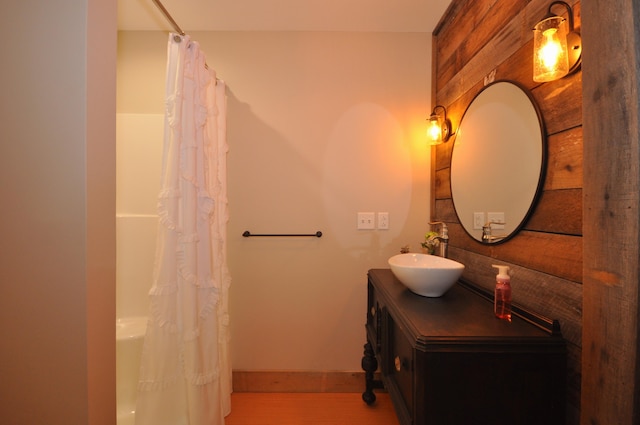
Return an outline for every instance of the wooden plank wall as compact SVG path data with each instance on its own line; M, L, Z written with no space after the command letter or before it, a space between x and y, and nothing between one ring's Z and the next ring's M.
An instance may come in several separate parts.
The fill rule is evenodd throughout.
M495 270L490 266L497 261L511 266L514 301L546 316L560 321L564 337L569 343L569 371L567 424L579 424L580 404L582 328L582 196L583 178L582 155L582 71L554 82L539 84L532 80L532 28L547 12L550 0L454 0L434 33L434 103L446 106L455 131L467 106L484 85L494 79L516 81L531 91L542 113L547 135L547 163L543 192L529 220L515 237L500 245L484 245L472 239L460 225L451 199L450 180L450 162L454 139L435 148L432 173L432 219L448 222L450 236L449 256L466 264L463 278L491 290L495 283ZM576 29L580 29L580 1L569 1L573 7Z
M583 282L583 366L581 416L583 425L628 424L640 423L640 193L640 24L640 1L610 0L605 2L585 1L582 7L582 22L584 50L583 99L584 168L587 172L584 179Z

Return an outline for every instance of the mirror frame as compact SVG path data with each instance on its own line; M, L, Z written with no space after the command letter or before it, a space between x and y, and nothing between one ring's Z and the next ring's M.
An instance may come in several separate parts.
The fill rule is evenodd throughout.
M548 154L547 137L546 129L541 111L531 92L521 84L512 80L496 80L484 86L472 99L462 115L453 144L451 154L449 166L449 181L452 204L459 223L467 235L473 240L483 245L497 245L508 241L520 232L531 216L542 195L547 167ZM540 139L541 147L541 160L538 180L535 191L526 212L520 221L509 234L502 238L492 241L483 241L477 238L464 226L457 208L454 197L452 172L453 170L453 161L458 134L464 123L464 119L467 113L478 97L491 87L500 83L505 83L513 85L526 95L532 106L536 114L538 121L541 135Z

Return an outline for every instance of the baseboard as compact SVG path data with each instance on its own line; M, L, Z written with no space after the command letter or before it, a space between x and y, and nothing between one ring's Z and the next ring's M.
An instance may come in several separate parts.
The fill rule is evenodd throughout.
M364 372L324 372L302 371L242 371L234 370L232 376L234 392L253 392L320 393L324 392L331 393L362 393L365 388L365 379Z

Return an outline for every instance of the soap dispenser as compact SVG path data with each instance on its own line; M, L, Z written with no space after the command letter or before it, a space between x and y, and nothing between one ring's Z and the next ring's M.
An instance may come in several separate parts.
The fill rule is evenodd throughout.
M498 273L496 277L496 283L494 295L494 310L495 316L501 319L511 321L511 300L512 292L510 282L510 277L508 273L509 267L504 265L493 265L491 266L498 269Z

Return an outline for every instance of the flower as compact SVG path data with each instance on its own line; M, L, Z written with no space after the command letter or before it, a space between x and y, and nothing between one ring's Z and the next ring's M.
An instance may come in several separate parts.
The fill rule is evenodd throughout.
M441 244L438 238L438 233L430 231L425 234L425 241L420 244L427 252L427 253L432 255L435 253L435 249Z

